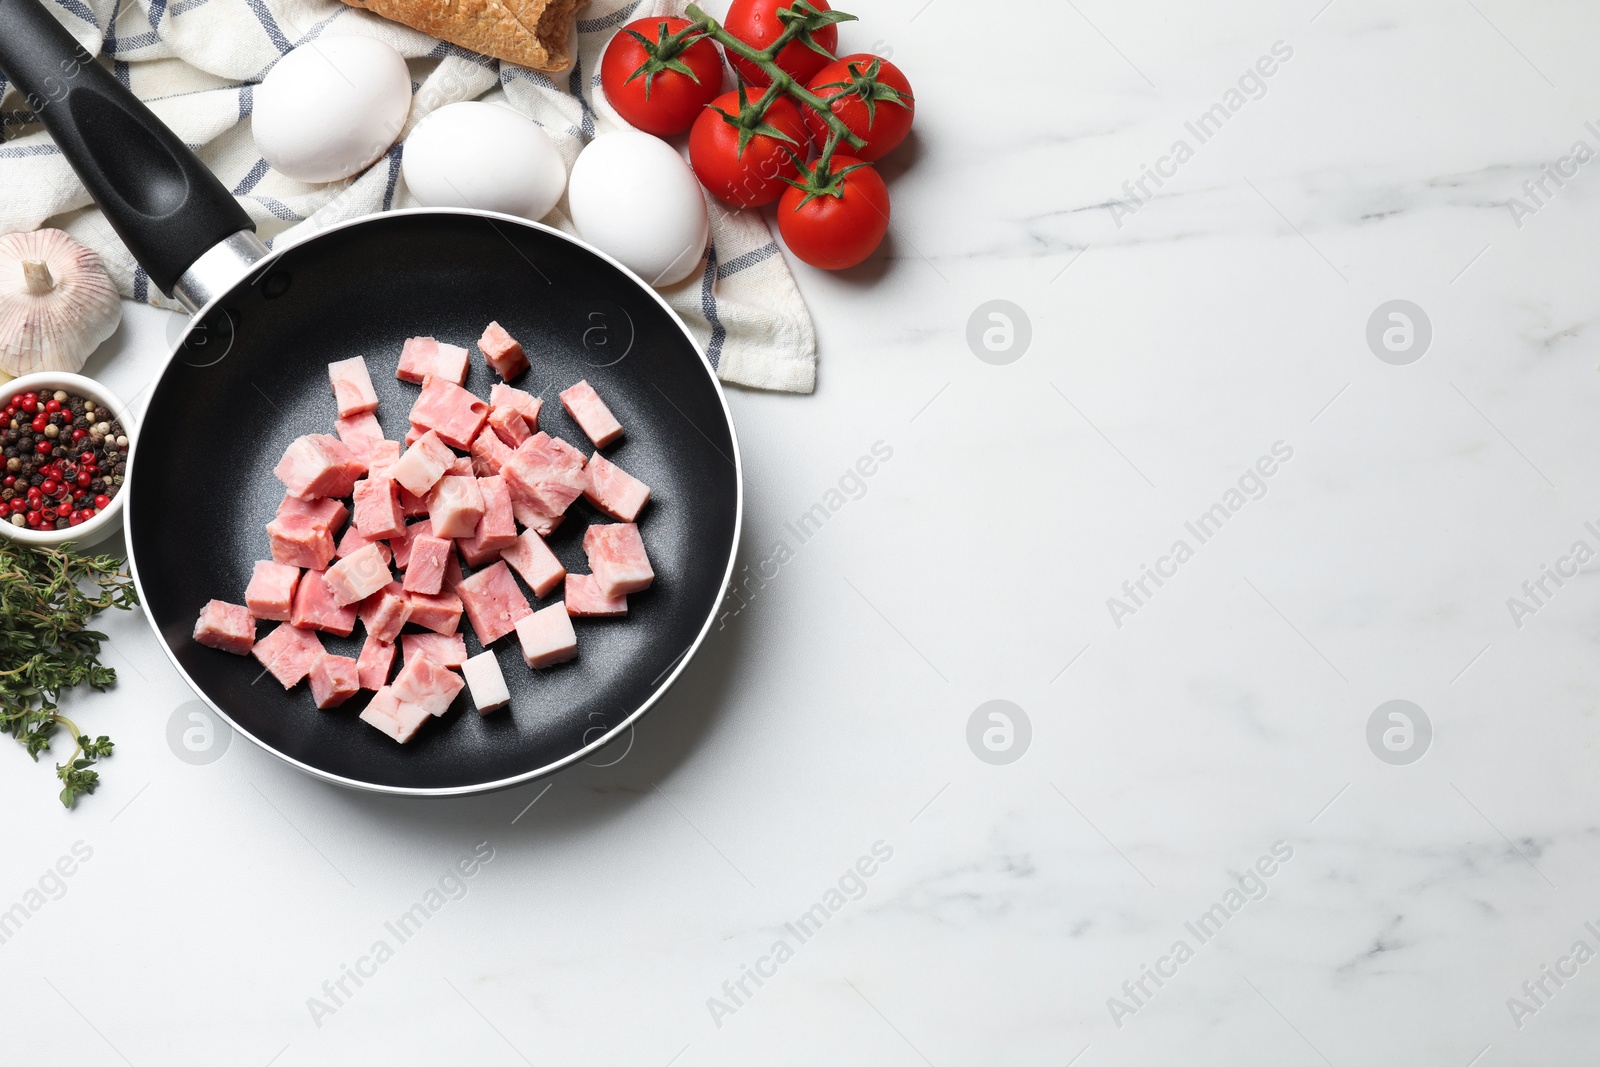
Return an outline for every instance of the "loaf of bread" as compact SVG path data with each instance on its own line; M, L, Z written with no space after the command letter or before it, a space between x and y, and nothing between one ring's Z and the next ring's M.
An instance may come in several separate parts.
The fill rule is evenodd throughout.
M538 71L559 72L572 64L573 15L586 0L343 0L347 3L478 53Z

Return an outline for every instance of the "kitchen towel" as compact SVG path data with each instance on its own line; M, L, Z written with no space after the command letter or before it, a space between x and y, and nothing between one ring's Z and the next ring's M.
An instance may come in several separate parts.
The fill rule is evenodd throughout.
M45 0L84 47L108 61L114 74L196 150L256 221L258 233L270 246L299 239L335 222L390 208L418 206L405 187L400 165L404 133L437 107L463 100L490 100L508 105L544 126L570 166L585 143L597 134L627 127L599 91L598 57L615 30L634 18L680 13L686 0L593 0L578 14L576 63L566 74L546 75L489 59L333 0ZM336 35L365 35L385 41L407 58L413 81L413 106L401 140L369 169L344 182L319 185L294 181L268 168L255 148L250 129L252 92L274 63L293 48ZM754 211L730 211L708 196L712 242L701 271L661 293L690 326L723 381L759 388L809 393L815 382L815 334L808 312L764 219ZM178 307L153 287L110 228L46 133L28 116L20 96L0 78L0 110L5 116L7 139L0 143L0 234L54 224L100 252L125 297L167 308ZM575 233L562 202L544 221Z

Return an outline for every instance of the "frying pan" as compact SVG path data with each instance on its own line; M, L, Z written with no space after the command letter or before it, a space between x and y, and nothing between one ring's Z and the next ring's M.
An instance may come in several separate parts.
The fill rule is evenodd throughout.
M551 228L509 216L464 210L397 211L356 220L271 252L256 238L249 218L194 153L76 43L38 0L0 0L0 67L22 92L132 253L157 285L195 313L158 375L129 460L125 525L132 569L148 617L170 659L196 692L240 733L303 771L342 785L392 793L438 795L478 793L527 781L581 760L628 729L671 685L710 630L732 574L743 504L740 452L722 389L683 324L651 288L607 256ZM511 708L479 717L464 690L449 712L402 746L356 718L367 693L332 711L317 711L304 684L287 692L252 659L200 646L191 637L197 613L212 597L240 603L255 560L269 556L265 528L283 495L271 469L294 437L329 430L336 415L325 364L355 355L365 356L380 399L379 419L390 439L402 437L417 389L392 377L405 338L425 334L469 348L492 319L523 343L534 368L514 384L545 397L541 427L589 450L588 441L556 401L556 392L586 377L612 407L627 434L607 455L653 488L639 524L658 579L650 590L630 597L627 618L577 620L579 659L539 672L525 667L513 633L493 645L511 692ZM581 532L600 515L580 499L548 541L570 572L586 572ZM362 641L360 626L348 640L322 634L328 651L355 657ZM493 374L475 355L466 386L486 396ZM468 626L468 655L482 651Z

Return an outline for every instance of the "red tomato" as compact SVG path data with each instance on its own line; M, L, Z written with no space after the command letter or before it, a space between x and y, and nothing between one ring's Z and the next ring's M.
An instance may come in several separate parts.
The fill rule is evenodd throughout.
M852 54L828 64L810 79L806 88L829 103L830 109L852 132L866 141L865 147L855 148L844 142L844 148L862 160L877 161L901 144L911 129L914 112L914 100L909 83L901 71L891 63L868 54ZM804 116L815 143L820 147L829 135L828 125L818 113L807 107Z
M791 185L782 195L777 211L780 234L788 247L801 261L826 270L846 269L862 262L879 246L889 227L890 203L885 182L872 166L851 157L835 156L831 164L827 191L814 195Z
M777 40L785 26L778 16L779 9L793 7L797 0L732 0L723 27L745 43L758 50L764 50ZM830 60L796 39L785 45L774 61L799 84L803 85ZM728 58L735 71L751 86L764 87L771 82L761 67L729 51ZM830 24L812 32L812 40L832 53L837 48L838 34L836 25ZM828 0L810 0L811 6L822 13L830 10Z
M691 129L689 144L691 165L703 185L717 198L735 207L751 207L773 203L788 186L783 179L799 176L798 156L804 158L808 135L798 107L784 96L775 99L760 122L787 137L787 141L728 118L741 116L739 92L726 93L703 110ZM745 122L758 122L753 116Z
M659 136L668 136L687 131L704 106L720 93L723 75L719 53L710 39L700 38L674 54L664 55L663 39L692 24L684 18L664 17L632 21L615 34L605 49L600 66L602 86L606 98L624 119L640 130ZM681 62L692 73L686 74L667 66L667 62Z

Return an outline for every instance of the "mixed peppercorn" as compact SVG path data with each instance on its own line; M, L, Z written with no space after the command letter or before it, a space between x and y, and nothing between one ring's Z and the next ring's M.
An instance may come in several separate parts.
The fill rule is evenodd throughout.
M0 415L5 471L0 481L0 515L16 526L41 531L60 530L81 524L109 505L124 483L129 438L111 410L91 399L60 391L13 393Z

